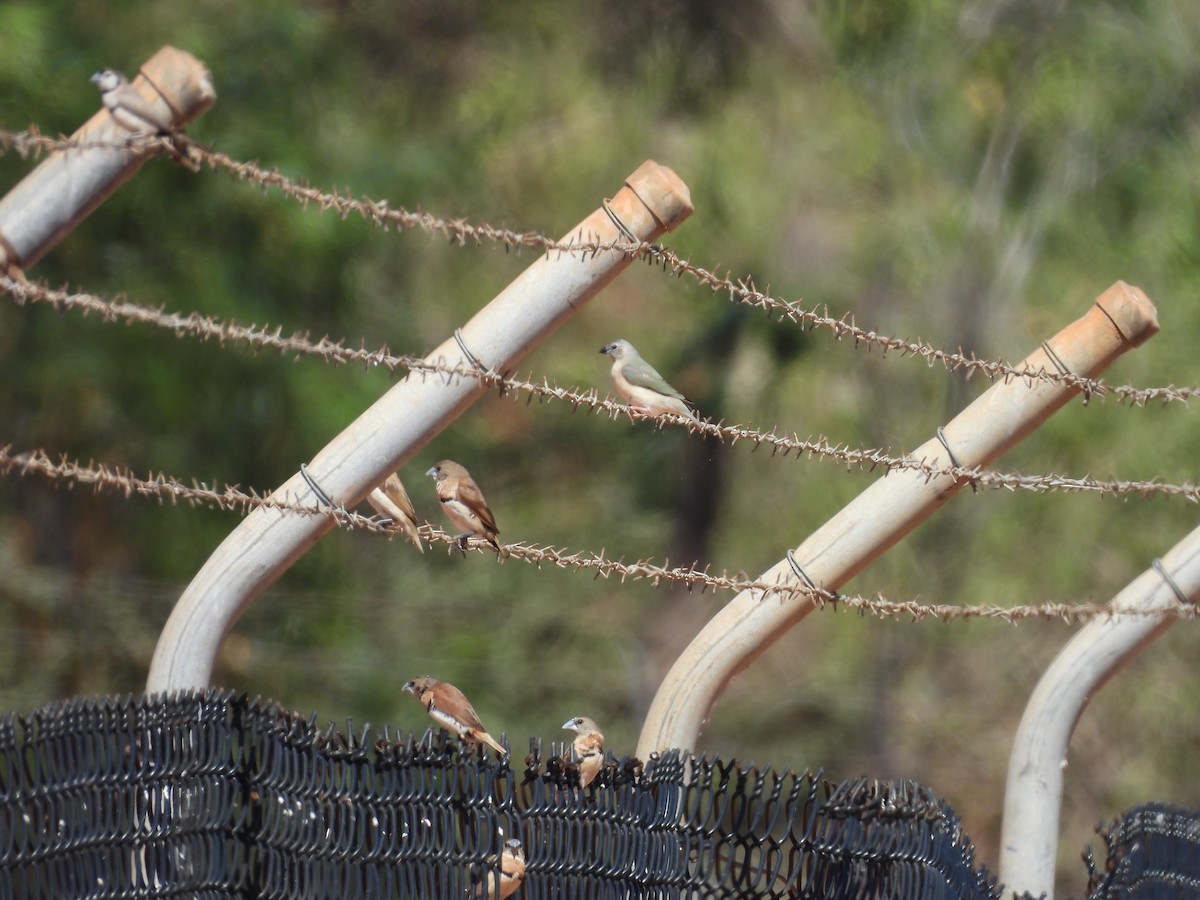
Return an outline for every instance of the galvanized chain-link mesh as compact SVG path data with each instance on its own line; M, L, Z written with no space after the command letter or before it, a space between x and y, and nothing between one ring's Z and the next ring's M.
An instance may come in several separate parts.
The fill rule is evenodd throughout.
M536 740L526 758L504 763L432 730L419 737L321 729L276 705L220 691L153 698L74 700L40 709L27 717L0 716L0 896L16 898L264 897L469 897L494 868L486 862L506 838L520 837L527 856L527 877L516 898L814 897L827 898L996 898L1000 894L946 804L916 784L857 781L828 786L811 773L782 773L673 752L645 761L614 759L587 791L557 742L545 756Z

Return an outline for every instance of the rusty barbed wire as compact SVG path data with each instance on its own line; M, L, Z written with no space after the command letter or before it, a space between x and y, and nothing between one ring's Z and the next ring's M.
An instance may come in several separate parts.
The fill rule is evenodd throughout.
M285 353L318 357L330 364L362 363L365 367L382 366L392 371L401 368L424 374L477 379L496 387L502 394L524 394L527 400L567 402L572 408L604 413L614 420L628 414L626 405L590 389L585 391L557 386L544 377L540 382L482 370L461 363L451 364L391 353L386 346L371 350L362 345L356 349L325 337L313 342L303 331L284 336L281 327L246 325L193 313L183 315L122 300L110 300L90 294L52 290L42 283L20 282L0 274L0 289L11 294L16 302L43 302L57 309L72 309L99 315L105 321L123 320L153 325L173 332L178 337L194 337L202 340L239 341ZM1103 496L1172 496L1200 503L1200 487L1194 483L1177 484L1142 480L1101 480L1090 477L1074 478L1053 473L1030 475L956 466L909 456L897 457L882 449L855 448L830 441L825 437L801 438L796 432L763 431L749 426L704 420L697 422L670 420L692 432L707 435L732 445L742 441L770 448L772 455L831 459L863 471L917 471L929 478L947 476L988 488L1048 492L1093 493ZM667 420L658 420L655 424L662 428Z
M763 603L802 595L809 597L819 609L840 607L886 619L908 619L915 622L933 618L945 621L972 618L999 619L1013 624L1028 619L1057 619L1069 624L1115 615L1156 616L1195 619L1200 613L1196 606L1180 604L1167 610L1115 610L1107 605L1049 602L1016 606L933 604L913 600L891 600L880 594L870 597L842 594L787 581L773 583L688 566L673 566L646 558L628 562L608 558L604 551L571 551L553 546L520 542L502 545L498 562L515 559L537 567L550 566L571 571L592 573L595 578L647 581L656 588L666 583L698 591L759 592ZM375 519L338 506L330 507L296 503L228 485L219 489L195 481L190 486L161 472L140 478L127 468L90 461L84 465L61 454L57 462L43 449L15 453L11 445L0 446L0 476L14 471L21 476L36 475L56 484L89 485L97 492L110 492L130 498L134 496L244 513L263 506L287 514L326 516L340 528L392 535L393 531ZM458 539L427 523L419 528L426 541L445 544L449 552L457 552ZM483 553L485 548L477 543L471 549Z
M0 152L15 151L22 159L37 158L46 153L84 146L93 146L92 142L83 142L63 136L53 137L43 135L36 125L30 125L25 131L13 132L0 128ZM112 142L105 142L105 146L112 146Z
M391 208L387 201L379 201L320 191L305 183L290 180L276 170L265 170L254 163L239 162L223 154L201 149L200 158L215 169L224 168L244 180L251 180L265 187L274 187L306 206L313 202L323 211L334 209L344 218L355 212L378 227L393 225L439 233L461 245L471 239L477 246L485 240L503 244L507 249L526 246L549 252L594 254L602 252L621 252L633 259L656 263L675 275L686 274L715 293L727 293L732 301L768 312L807 329L828 329L837 340L850 339L857 346L878 347L886 357L887 352L924 357L929 365L940 363L949 371L964 371L968 378L977 373L991 380L1017 378L1029 381L1054 381L1078 389L1085 397L1114 395L1120 402L1138 406L1157 401L1186 403L1200 394L1200 388L1169 386L1139 389L1129 385L1118 386L1053 368L1022 366L946 350L925 343L886 335L858 326L849 314L840 317L830 316L827 306L815 305L810 308L757 290L751 277L734 279L697 265L663 245L644 242L583 240L560 241L534 231L519 232L480 224Z
M964 371L968 379L977 373L993 381L1016 379L1062 383L1080 391L1085 398L1113 396L1119 403L1140 406L1153 402L1188 402L1200 395L1200 387L1170 385L1147 388L1117 385L1044 366L1017 365L1001 360L991 360L958 350L952 352L922 341L886 335L857 325L852 315L831 316L827 305L818 304L808 307L758 290L750 276L734 278L693 263L664 245L620 240L605 242L593 239L560 241L535 231L515 231L457 218L449 219L390 205L389 200L358 199L348 193L322 190L251 161L242 161L192 142L187 146L192 159L264 188L273 188L307 208L311 203L321 211L334 211L344 219L355 213L380 228L414 228L441 235L457 245L499 243L507 249L530 247L540 251L591 255L611 251L660 266L677 277L686 274L715 293L727 294L732 302L759 309L804 328L827 330L838 340L851 340L856 347L878 348L884 354L922 357L931 366L940 364L949 371ZM0 152L9 147L24 156L55 150L92 147L153 148L173 146L168 139L143 134L117 142L44 137L34 127L22 132L0 131Z

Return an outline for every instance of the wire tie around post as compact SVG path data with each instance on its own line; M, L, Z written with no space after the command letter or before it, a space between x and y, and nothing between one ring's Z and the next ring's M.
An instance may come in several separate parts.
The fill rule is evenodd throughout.
M1062 376L1071 377L1075 375L1053 349L1047 341L1042 341L1041 347L1056 369ZM1084 406L1088 403L1091 393L1086 387L1081 390L1083 397Z
M957 469L962 469L964 468L952 450L942 427L938 426L936 430L936 437L945 449L948 456L953 467ZM969 482L973 493L977 493L978 488L974 479Z
M307 463L301 463L299 469L301 475L308 486L316 496L320 504L331 509L334 505L328 494L322 489L307 469Z
M477 356L467 346L460 329L456 328L453 335L457 345L471 365L481 372L487 372L488 370L481 362Z
M1153 559L1152 565L1177 598L1181 605L1188 606L1193 605L1193 601L1187 597L1173 577L1167 572L1160 558Z
M612 208L608 198L602 199L602 207L605 212L618 230L631 244L638 245L642 243L635 233L632 230L616 213Z
M813 592L815 598L821 601L825 600L825 591L816 585L812 578L805 572L796 559L793 550L788 549L785 555L787 561L795 574L809 590ZM839 598L838 592L831 592L833 596L833 602L836 603Z
M602 208L619 232L631 243L639 247L644 246L651 255L658 255L663 251L660 244L645 244L636 234L616 213L611 206L611 201L605 197L602 201Z

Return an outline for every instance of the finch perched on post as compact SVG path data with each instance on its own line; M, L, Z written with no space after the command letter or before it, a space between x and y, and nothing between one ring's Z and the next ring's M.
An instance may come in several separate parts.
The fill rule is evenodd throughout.
M494 854L488 858L484 879L476 888L474 894L475 900L504 900L512 895L522 884L525 876L525 856L521 842L514 838L506 840L499 860Z
M572 745L573 755L579 767L580 787L586 789L599 773L603 767L605 759L604 750L604 737L595 721L585 715L568 719L561 728L576 732Z
M498 530L495 519L479 487L464 467L450 460L442 460L429 469L426 474L434 479L438 497L445 513L455 527L462 529L463 533L456 536L461 549L465 551L467 540L473 535L480 536L499 551L500 547L496 539Z
M119 125L129 131L138 133L169 134L173 131L173 124L157 112L133 87L124 74L114 69L106 68L93 74L90 79L101 92L102 103Z
M619 339L599 349L601 353L610 356L613 360L611 375L617 391L626 401L631 415L655 417L668 413L687 418L694 422L698 420L683 394L668 384L656 370L640 356L636 349L627 340Z
M169 137L168 152L177 161L194 171L199 171L199 162L188 155L190 143L186 136L179 132L170 116L161 113L141 95L123 73L111 68L106 68L94 73L89 79L100 90L102 103L116 124L133 134Z
M417 525L415 509L398 475L394 472L379 486L373 489L368 495L367 499L370 505L381 515L391 520L391 526L399 530L423 553L423 547Z
M491 747L505 759L509 756L508 751L487 733L478 715L464 694L453 685L426 675L413 678L404 685L402 690L412 694L421 704L436 723L468 742L483 743Z

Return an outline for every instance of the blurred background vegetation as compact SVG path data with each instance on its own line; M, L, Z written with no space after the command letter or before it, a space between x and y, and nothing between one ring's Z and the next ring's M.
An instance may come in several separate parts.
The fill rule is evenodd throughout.
M1163 333L1107 372L1109 382L1199 384L1197 146L1200 139L1200 6L1182 2L786 2L405 2L96 4L33 0L0 4L0 125L69 134L99 107L89 74L109 64L130 73L166 42L194 53L212 69L219 100L189 131L199 141L316 185L489 224L562 236L647 157L673 167L690 187L697 213L667 240L678 252L879 331L1016 361L1074 318L1117 278L1143 287L1158 304ZM258 601L225 643L218 683L333 718L423 731L427 719L398 689L407 677L428 671L462 686L490 726L519 748L577 713L600 719L615 753L630 753L665 668L727 598L449 554L340 530L329 535ZM154 160L28 274L73 289L424 355L537 257L492 246L458 248L422 232L384 233L218 175ZM1074 627L1055 622L896 622L826 610L805 620L737 681L713 711L701 748L752 763L922 781L950 800L988 864L995 865L1007 755L1027 695ZM768 453L490 394L426 447L402 473L421 515L444 527L425 468L444 456L468 465L491 500L505 538L759 574L876 478L823 460L774 459ZM219 484L275 488L400 376L202 343L0 299L0 443ZM900 452L918 445L988 384L788 326L648 266L634 265L521 367L565 386L610 388L601 344L625 336L710 416ZM179 593L237 520L233 514L52 487L33 477L0 481L0 708L22 710L66 696L141 691L158 633ZM1104 602L1195 526L1195 508L1181 501L987 491L964 493L844 589L948 603ZM1200 704L1190 623L1180 623L1094 701L1073 738L1060 858L1063 890L1083 893L1079 853L1097 822L1148 798L1200 806L1193 761L1200 746ZM1195 479L1195 412L1180 404L1142 408L1074 401L998 465L998 469L1182 482ZM34 164L10 152L0 158L2 185L13 186Z

